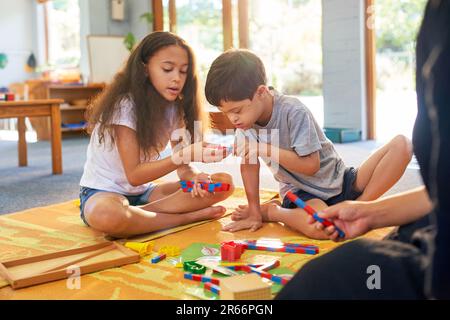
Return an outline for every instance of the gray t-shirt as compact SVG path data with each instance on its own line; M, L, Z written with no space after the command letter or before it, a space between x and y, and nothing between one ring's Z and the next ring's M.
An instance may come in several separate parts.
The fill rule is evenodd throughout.
M269 158L261 157L270 168L276 180L280 182L280 194L284 198L287 191L303 190L325 200L342 193L342 188L345 166L330 140L327 139L323 131L317 123L309 109L297 97L283 95L275 91L273 111L269 122L263 127L255 124L252 129L244 131L238 128L236 135L243 134L251 139L256 139L261 142L270 143L282 149L295 151L300 156L305 156L318 151L320 156L320 170L313 176L290 172L280 165L272 166Z

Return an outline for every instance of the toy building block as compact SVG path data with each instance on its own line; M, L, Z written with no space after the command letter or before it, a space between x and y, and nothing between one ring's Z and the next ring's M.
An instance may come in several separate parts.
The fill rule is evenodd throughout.
M218 192L229 191L230 189L230 184L226 183L213 183L199 182L201 189L206 190L211 193L214 192ZM183 192L191 192L193 188L194 184L194 181L186 180L181 180L180 183Z
M197 263L194 261L187 261L183 263L183 267L184 271L185 271L196 274L204 274L206 271L206 267Z
M184 278L187 279L200 282L207 283L205 282L210 282L217 285L220 285L220 280L215 278L205 276L197 274L188 273L184 273Z
M241 275L221 279L220 296L220 300L267 300L271 299L271 289L269 284L265 282L257 275L253 273Z
M241 256L246 247L245 245L240 244L233 241L227 241L229 242L225 242L221 243L221 260L224 261L234 261L239 260Z
M142 242L126 242L124 246L132 250L139 253L141 257L145 256L151 253L154 245L154 242L150 241L151 242L140 243Z
M259 275L260 277L268 279L276 283L285 285L291 279L284 278L280 276L274 275L271 274L265 271L256 268L250 267L248 267L242 270L245 271L255 273Z
M326 227L330 226L334 226L336 230L338 233L339 237L343 238L345 237L345 233L340 229L332 222L330 220L319 217L316 211L311 207L304 202L298 197L294 194L292 192L288 191L286 195L289 199L299 207L303 209L317 221L321 223Z
M157 263L165 259L166 258L166 254L159 254L159 255L151 259L151 262L154 263L152 264Z
M214 293L218 295L220 295L220 291L221 291L219 286L214 284L211 282L208 282L204 283L204 289L205 289Z
M181 251L180 247L167 245L162 247L158 250L158 253L162 254L166 254L166 256L171 257L177 256L180 255Z

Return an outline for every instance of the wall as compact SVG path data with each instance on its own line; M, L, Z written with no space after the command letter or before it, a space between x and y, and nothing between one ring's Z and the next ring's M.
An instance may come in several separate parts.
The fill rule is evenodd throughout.
M21 82L25 80L37 76L34 74L25 72L25 66L29 56L33 51L37 59L38 57L37 47L36 16L37 6L36 1L24 0L0 0L0 39L2 39L0 46L0 52L6 53L8 57L8 63L5 69L0 69L0 87L7 86L13 82Z
M81 29L81 55L80 68L82 73L85 77L89 75L89 67L87 41L87 35L106 35L125 36L128 32L132 32L139 41L152 30L145 21L139 18L142 14L151 11L151 0L125 0L125 18L122 22L111 19L111 0L80 0Z
M362 130L364 140L366 136L366 100L364 36L364 0L322 0L323 26L323 84L324 106L324 127L355 128Z

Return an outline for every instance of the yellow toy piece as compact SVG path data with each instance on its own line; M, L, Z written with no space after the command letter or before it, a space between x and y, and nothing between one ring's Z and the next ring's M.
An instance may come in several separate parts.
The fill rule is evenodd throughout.
M176 246L166 245L167 246L162 246L158 251L159 254L166 254L166 256L170 257L177 256L181 254L181 250L180 248Z
M77 199L73 201L74 205L78 207L80 207L80 199Z
M151 241L149 242L142 243L138 242L126 242L124 246L134 251L139 253L141 257L151 254L153 249L154 244L155 243Z

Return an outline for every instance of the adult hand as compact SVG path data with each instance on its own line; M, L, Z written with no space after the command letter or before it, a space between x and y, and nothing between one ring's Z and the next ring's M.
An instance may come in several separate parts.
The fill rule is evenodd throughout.
M336 229L334 226L324 227L324 225L316 221L313 217L309 216L308 223L315 224L315 227L319 230L323 230L330 240L338 242L354 238L363 235L372 229L371 225L373 214L368 211L368 202L354 201L345 201L330 207L329 207L318 213L319 217L329 219L339 228L345 233L345 238L340 238Z

